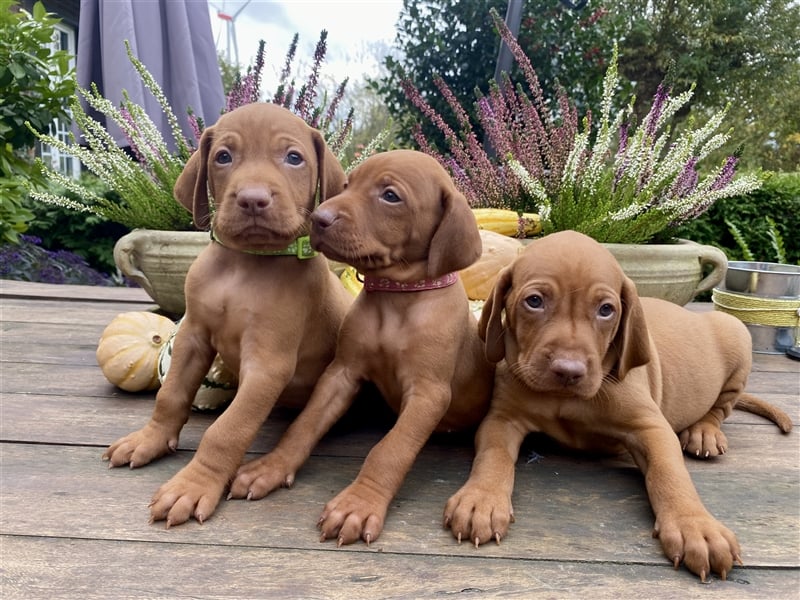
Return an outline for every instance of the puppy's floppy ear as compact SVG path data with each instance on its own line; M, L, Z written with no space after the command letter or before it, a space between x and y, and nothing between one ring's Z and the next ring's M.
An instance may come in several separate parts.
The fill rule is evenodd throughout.
M205 129L200 140L199 147L190 157L176 181L173 192L176 199L193 214L193 222L198 229L204 229L208 226L210 213L209 208L207 172L207 162L213 135L213 126Z
M482 242L475 217L466 199L454 186L448 176L441 186L441 201L444 209L441 220L432 238L428 253L428 277L436 277L465 268L474 263L482 254Z
M513 265L509 265L502 269L498 275L491 293L483 306L478 326L479 335L485 345L485 354L488 361L496 363L502 360L505 356L505 347L503 317L503 311L507 294L511 286Z
M622 316L616 336L612 343L611 348L617 355L615 363L612 368L612 374L621 381L631 369L647 364L651 360L650 349L650 341L643 310L634 282L625 276L621 293L622 307Z
M346 179L345 173L336 157L326 144L322 135L318 130L312 130L312 137L318 164L318 176L320 195L319 201L321 202L343 191Z

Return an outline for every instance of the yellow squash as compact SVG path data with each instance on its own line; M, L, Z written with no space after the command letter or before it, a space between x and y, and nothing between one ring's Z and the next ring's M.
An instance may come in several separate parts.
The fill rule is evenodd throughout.
M479 229L493 231L510 237L525 237L535 235L541 232L541 224L539 214L525 213L520 214L512 210L493 208L473 208L472 210L478 224Z

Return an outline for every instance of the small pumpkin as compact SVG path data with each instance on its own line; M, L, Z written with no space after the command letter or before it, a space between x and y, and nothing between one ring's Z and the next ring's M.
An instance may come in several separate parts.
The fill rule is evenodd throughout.
M105 377L113 384L128 392L136 392L155 389L160 385L157 366L160 349L174 333L176 326L171 319L151 312L139 311L132 311L119 314L108 324L101 335L96 352L96 359Z
M522 250L524 246L520 240L486 229L480 229L480 233L482 244L482 254L472 265L460 271L460 276L468 295L471 300L485 300L490 294L500 270L512 262Z
M238 384L238 377L225 366L220 356L217 354L195 395L192 406L195 410L204 411L215 410L229 403L235 395ZM175 335L180 325L180 319L176 325L175 332L161 348L158 357L158 380L163 383L171 364L172 349Z

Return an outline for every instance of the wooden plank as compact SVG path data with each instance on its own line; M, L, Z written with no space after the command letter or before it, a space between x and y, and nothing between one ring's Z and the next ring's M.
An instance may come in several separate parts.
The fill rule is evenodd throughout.
M107 301L145 303L152 304L152 300L142 288L134 287L97 286L77 285L65 284L59 285L1 279L0 284L0 298L23 298L27 299L54 298L60 301L82 300L87 299L94 301Z
M790 598L800 582L799 572L776 569L737 568L726 582L714 579L704 586L685 571L672 572L671 567L573 562L560 564L528 559L488 559L477 556L427 556L423 559L379 551L357 552L324 550L324 545L314 551L288 550L279 552L259 547L216 548L199 544L145 543L127 544L115 541L75 539L35 539L4 536L4 596L7 600L63 597L59 592L89 600L125 597L154 598L255 598L376 600L417 600L456 597L479 598L589 598L600 600L648 596L651 592L661 598L693 597L734 599ZM98 565L102 565L102 576L98 576Z
M148 311L152 309L152 305L139 303L111 302L103 303L85 300L77 300L73 302L63 302L55 300L39 300L34 304L29 301L17 299L10 300L3 298L1 304L4 323L13 322L36 324L52 324L87 325L92 324L100 327L99 332L119 313L133 311ZM36 310L31 310L34 305Z
M314 525L324 504L355 477L363 459L355 457L312 456L291 490L280 490L260 502L234 500L222 503L213 517L202 526L194 522L165 531L162 524L148 525L147 504L152 493L190 459L190 453L179 452L141 469L106 469L95 448L65 447L5 443L3 450L3 509L0 518L0 533L13 535L206 544L302 549L319 547ZM478 552L482 557L521 557L557 561L590 561L662 565L665 561L657 541L650 536L653 519L640 474L637 469L552 454L538 463L518 466L514 502L517 520L504 544L485 544ZM797 470L765 468L764 463L751 463L734 474L719 469L693 473L695 484L708 509L739 535L747 566L798 567L798 513L785 510L800 496ZM466 480L472 455L464 448L447 453L429 447L422 453L390 508L384 533L373 546L388 552L412 554L476 555L469 544L457 545L449 532L440 526L445 501ZM366 546L357 543L351 550L364 551Z

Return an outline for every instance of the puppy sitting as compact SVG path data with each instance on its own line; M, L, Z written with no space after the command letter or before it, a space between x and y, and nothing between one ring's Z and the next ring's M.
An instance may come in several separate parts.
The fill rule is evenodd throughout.
M326 505L318 524L322 539L337 538L339 546L362 539L368 544L380 536L389 504L432 432L475 428L487 410L494 370L484 356L475 321L457 271L475 262L483 249L475 219L464 197L456 190L449 176L436 160L418 151L398 150L372 156L354 170L343 193L321 204L312 215L312 243L331 259L349 263L364 274L365 285L343 323L334 360L321 377L308 404L272 453L242 467L232 488L234 494L260 498L281 485L289 486L317 442L346 411L363 383L371 380L398 415L395 426L370 452L356 480Z
M308 240L309 220L318 192L323 198L343 190L344 173L319 132L281 106L255 102L226 114L203 132L199 148L188 161L174 188L177 199L192 212L197 226L211 225L212 242L202 251L189 270L185 284L186 312L174 344L171 366L157 397L154 412L147 426L112 443L103 456L113 468L126 464L136 468L177 449L179 434L190 413L193 398L217 352L229 369L238 374L239 386L232 403L205 433L192 461L157 491L150 505L151 520L166 520L167 527L185 522L192 516L200 523L210 517L258 431L276 402L300 407L306 402L320 374L333 357L338 329L352 299L330 270L326 259L312 250Z
M635 286L606 248L580 233L565 232L549 235L530 244L514 263L501 272L478 323L489 360L499 362L490 411L476 433L476 456L468 482L445 504L444 523L460 541L465 536L476 545L505 537L513 517L511 498L519 447L528 432L543 432L568 447L586 451L629 452L645 476L646 487L656 519L654 530L668 559L678 566L681 561L703 580L714 570L724 579L735 562L740 562L740 548L735 536L705 509L684 466L682 451L700 458L715 457L727 451L727 441L719 426L735 406L771 419L786 433L793 424L784 412L744 392L751 365L751 338L745 326L732 316L717 312L698 314L659 299L637 297Z

